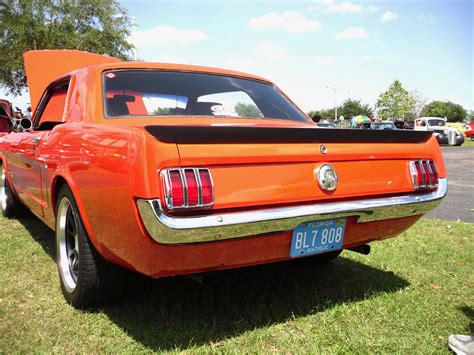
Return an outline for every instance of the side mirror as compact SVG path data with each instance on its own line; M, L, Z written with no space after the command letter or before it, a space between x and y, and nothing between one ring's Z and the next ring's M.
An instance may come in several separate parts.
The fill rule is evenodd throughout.
M29 118L22 118L19 123L20 126L22 131L30 131L32 128L32 120Z

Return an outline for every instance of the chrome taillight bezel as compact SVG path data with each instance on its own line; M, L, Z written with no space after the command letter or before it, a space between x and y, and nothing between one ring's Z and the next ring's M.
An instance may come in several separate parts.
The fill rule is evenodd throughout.
M214 184L210 170L206 168L197 168L187 167L185 168L172 168L164 169L160 172L160 176L162 183L163 199L168 210L184 209L207 208L213 206L215 198L214 189ZM173 204L172 189L172 185L170 173L175 171L178 172L180 176L184 195L183 204L177 206ZM188 185L186 179L186 171L192 171L198 187L198 203L193 205L189 204L188 189ZM200 174L203 171L208 174L211 183L212 195L211 203L203 203L202 184Z
M414 160L409 162L409 170L414 190L429 189L434 189L438 187L439 181L439 175L438 170L434 161L432 160ZM421 183L418 182L419 171L421 174ZM433 167L435 170L434 172Z

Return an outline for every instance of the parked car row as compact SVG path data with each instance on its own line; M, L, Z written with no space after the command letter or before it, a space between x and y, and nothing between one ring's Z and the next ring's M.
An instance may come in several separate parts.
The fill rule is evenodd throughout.
M374 122L366 120L361 120L360 122L352 121L351 124L351 128L356 129L385 130L398 130L400 129L422 131L431 131L436 138L439 144L459 146L463 144L465 139L464 135L474 140L474 122L467 126L470 129L463 133L452 127L447 126L445 119L437 117L420 117L410 124L400 121L384 121ZM320 127L333 128L337 128L336 124L327 122L316 124Z

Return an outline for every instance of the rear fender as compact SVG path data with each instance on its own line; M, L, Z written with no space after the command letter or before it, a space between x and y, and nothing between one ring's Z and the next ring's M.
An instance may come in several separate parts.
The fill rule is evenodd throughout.
M426 155L434 161L435 161L438 172L440 178L447 178L447 173L441 149L439 144L435 136L433 135L425 145L425 151Z
M99 242L92 228L88 217L85 212L84 203L79 192L79 190L72 177L69 171L65 167L61 167L54 172L52 180L52 184L50 189L50 193L51 207L53 209L54 217L56 217L56 202L57 196L54 195L56 185L61 178L65 180L72 192L79 210L83 223L87 233L95 248L102 254L104 252L103 248ZM56 228L55 221L49 221L48 225L55 230Z
M9 173L8 172L9 168L8 167L8 162L4 154L2 153L0 153L0 165L3 165L6 173L6 176L7 180L9 183L12 191L15 196L18 197L18 195L13 184Z

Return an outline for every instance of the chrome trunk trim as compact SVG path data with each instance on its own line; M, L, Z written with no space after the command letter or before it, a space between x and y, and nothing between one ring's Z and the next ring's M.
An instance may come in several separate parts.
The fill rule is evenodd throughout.
M439 184L436 191L420 194L410 194L401 196L340 202L324 203L308 205L216 214L190 217L172 216L164 212L160 199L138 199L137 204L142 220L149 234L155 241L165 244L177 244L214 241L251 236L266 233L292 230L300 224L309 221L342 217L357 216L360 223L398 218L424 214L438 206L448 190L448 179L439 179Z

